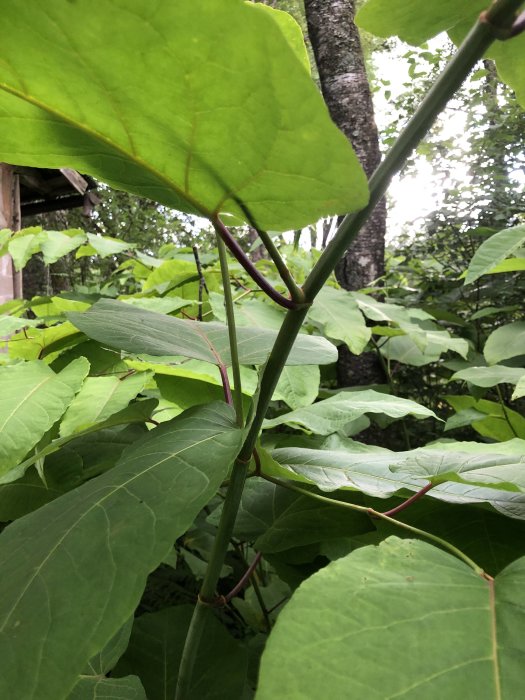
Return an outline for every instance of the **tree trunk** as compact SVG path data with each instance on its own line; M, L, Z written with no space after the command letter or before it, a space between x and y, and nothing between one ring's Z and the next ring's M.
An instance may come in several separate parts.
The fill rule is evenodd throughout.
M323 95L333 120L350 141L368 177L374 172L381 158L370 87L367 76L360 37L354 21L356 0L304 0L308 30L318 69ZM386 223L386 210L384 200L376 209L373 215L354 243L348 250L336 272L339 283L346 289L355 290L368 286L384 273L384 242Z
M309 35L316 61L323 95L333 120L350 141L368 177L373 173L381 160L377 127L375 123L372 98L359 33L354 21L357 0L304 0ZM349 290L358 290L369 285L384 274L384 243L386 224L386 207L384 199L376 208L373 214L336 269L336 275L341 286ZM353 356L345 346L341 346L338 367L339 384L343 386L372 384L384 382L384 376L374 353L366 353L360 356Z

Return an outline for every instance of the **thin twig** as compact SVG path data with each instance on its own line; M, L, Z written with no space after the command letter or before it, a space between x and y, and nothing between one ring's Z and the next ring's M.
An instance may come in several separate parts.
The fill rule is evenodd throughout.
M192 249L196 264L197 270L199 277L198 301L199 305L198 316L198 320L201 321L203 320L202 315L202 306L203 288L209 295L209 292L203 272L201 262L199 256L198 248L195 244Z
M510 419L499 385L496 385L496 390L500 406L501 406L504 418L514 437L519 437L513 425L510 420Z
M450 552L463 561L479 575L484 576L484 570L462 551L447 541L433 534L393 518L386 514L368 507L344 501L341 501L317 494L299 487L292 483L263 474L260 474L263 478L277 485L313 499L336 506L346 508L350 510L361 512L372 518L384 520L389 523L432 541Z
M294 309L300 305L291 299L285 297L271 285L255 266L242 249L229 230L218 217L215 217L212 222L218 234L221 238L232 254L258 286L274 301L280 305L288 309Z
M233 405L233 399L228 375L226 366L223 364L219 364L218 367L220 374L226 403L231 406Z
M241 592L248 583L249 579L253 574L262 557L262 553L258 552L255 557L253 561L248 568L242 577L233 589L224 597L226 602L229 602Z
M227 254L225 245L221 238L217 234L217 240L224 294L224 303L226 314L229 340L231 363L233 375L235 392L233 399L233 404L235 408L237 423L239 427L243 426L244 419L243 414L243 403L239 356L237 340L234 308L229 275Z
M422 497L433 487L433 483L429 483L421 489L416 493L396 507L387 511L383 512L383 515L391 517L404 510Z
M268 633L271 631L271 621L269 616L269 612L266 607L258 581L256 576L254 576L251 581L252 586L264 620L266 629ZM248 563L243 553L241 544L237 543L232 540L232 542L245 566L247 567Z

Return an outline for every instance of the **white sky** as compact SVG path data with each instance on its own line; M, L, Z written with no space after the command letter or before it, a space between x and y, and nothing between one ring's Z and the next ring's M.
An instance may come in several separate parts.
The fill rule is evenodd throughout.
M418 158L416 166L416 173L402 177L397 176L393 181L388 192L389 203L387 227L387 242L393 240L407 228L422 227L425 218L440 206L441 196L440 188L435 188L432 164L423 158ZM388 53L377 53L374 60L376 73L379 77L390 81L390 89L394 97L406 91L404 83L411 82L408 71L409 65L403 55L410 47L399 42L399 46ZM449 110L443 128L443 138L460 139L465 130L465 115L456 110ZM391 119L390 110L390 102L385 99L383 92L379 92L373 97L379 131L383 131ZM451 179L467 178L467 168L459 161L450 168ZM433 50L443 45L443 40L438 37L429 43L429 49Z

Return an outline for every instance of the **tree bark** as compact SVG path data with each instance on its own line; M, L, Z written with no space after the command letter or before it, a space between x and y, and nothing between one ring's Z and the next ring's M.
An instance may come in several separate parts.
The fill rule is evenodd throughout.
M372 174L381 160L378 133L374 118L373 103L359 33L354 21L357 0L304 0L309 37L316 60L323 96L333 120L350 141L368 177ZM376 208L373 214L336 269L336 276L343 289L357 290L368 286L384 274L384 244L386 225L386 207L384 199ZM375 353L368 352L358 356L352 355L346 346L339 347L337 374L339 386L367 385L383 383L386 378Z
M323 96L333 120L350 141L369 178L381 160L377 128L375 123L373 105L359 33L354 21L357 0L304 0L308 30L318 69ZM336 274L339 282L345 289L356 290L367 286L384 274L384 243L386 223L386 208L384 201L377 206L373 215L339 265Z

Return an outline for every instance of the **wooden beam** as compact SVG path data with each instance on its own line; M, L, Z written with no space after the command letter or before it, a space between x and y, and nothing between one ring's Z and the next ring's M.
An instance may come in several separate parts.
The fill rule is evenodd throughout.
M88 182L76 171L72 169L66 168L61 168L60 171L62 174L70 183L80 194L85 194L88 188Z
M0 163L0 229L7 228L12 229L13 225L14 198L13 197L15 182L13 167L6 164ZM0 260L0 303L4 303L15 298L15 292L14 269L10 255L5 255Z

